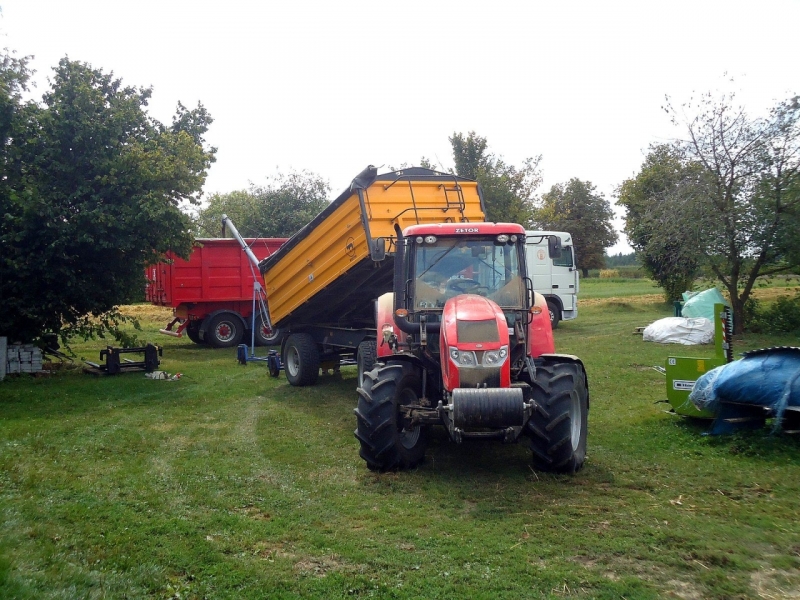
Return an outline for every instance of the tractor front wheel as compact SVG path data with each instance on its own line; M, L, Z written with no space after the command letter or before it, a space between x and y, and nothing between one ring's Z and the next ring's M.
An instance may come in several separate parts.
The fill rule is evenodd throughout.
M536 367L536 379L532 382L533 398L536 404L533 414L526 426L526 432L530 439L534 467L543 471L562 473L574 473L581 469L586 458L588 409L589 398L585 371L579 363L571 362L551 362Z
M421 392L420 385L422 374L411 365L404 363L391 363L384 365L380 364L374 369L365 374L363 385L358 388L358 404L354 411L357 418L357 427L354 433L360 444L360 455L366 462L369 470L380 471L413 468L423 460L427 443L427 433L423 426L412 424L401 408L410 405L418 405Z

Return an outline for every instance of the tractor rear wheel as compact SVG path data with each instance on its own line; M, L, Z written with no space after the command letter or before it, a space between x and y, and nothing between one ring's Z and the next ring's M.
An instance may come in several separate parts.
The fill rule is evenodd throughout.
M303 333L290 335L285 344L283 356L283 364L287 379L292 386L305 386L312 385L318 380L320 365L320 356L315 343L311 335Z
M360 444L360 455L366 462L369 470L380 471L413 468L423 460L427 443L427 431L421 425L412 425L400 410L403 405L417 405L421 394L420 383L423 374L409 364L396 362L378 366L365 374L363 385L358 388L358 404L354 411L357 418L357 427L354 433Z
M366 373L372 370L377 358L377 344L375 340L364 340L358 346L357 353L358 387L362 387Z
M586 458L588 409L589 398L585 371L579 363L569 362L548 362L536 368L536 377L532 384L533 396L536 406L532 415L526 426L526 432L529 437L535 468L544 471L563 473L574 473L581 469Z

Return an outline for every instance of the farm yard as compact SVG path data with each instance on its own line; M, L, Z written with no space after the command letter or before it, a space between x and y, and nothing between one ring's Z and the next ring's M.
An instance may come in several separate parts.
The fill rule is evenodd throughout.
M49 377L10 377L0 384L0 596L6 598L718 598L800 598L800 438L766 429L716 437L702 435L710 424L666 414L664 375L656 371L668 355L711 356L714 348L666 346L643 342L633 331L673 312L647 280L582 280L579 319L561 323L555 334L557 351L576 354L585 361L590 391L588 459L576 476L557 476L534 471L526 444L450 443L444 431L434 431L424 464L411 471L376 474L366 468L353 435L356 377L355 366L324 377L312 388L295 388L268 376L264 364L237 365L235 349L213 349L156 333L170 318L170 311L144 305L124 308L142 321L141 340L163 345L162 369L183 374L179 381L152 381L139 372L99 378L66 368ZM798 344L797 338L748 334L734 341L734 354L761 347ZM96 362L102 339L74 345L77 356ZM757 294L768 301L778 293L768 287Z

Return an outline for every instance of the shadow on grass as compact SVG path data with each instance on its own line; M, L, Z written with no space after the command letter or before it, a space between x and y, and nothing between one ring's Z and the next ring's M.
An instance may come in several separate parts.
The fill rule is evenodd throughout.
M642 435L653 437L653 446L665 452L673 452L681 450L700 453L706 456L713 455L741 456L783 466L800 464L800 436L786 433L780 430L773 432L773 422L769 419L763 427L750 430L743 429L729 434L709 435L714 420L686 417L673 417L672 421L654 421L644 424Z

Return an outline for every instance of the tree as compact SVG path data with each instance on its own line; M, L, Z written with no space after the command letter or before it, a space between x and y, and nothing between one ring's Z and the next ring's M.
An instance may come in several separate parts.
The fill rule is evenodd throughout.
M169 249L187 258L191 248L191 219L180 210L183 203L196 204L215 150L205 147L203 136L212 120L201 104L191 111L179 104L171 126L164 126L145 112L151 89L123 86L122 81L82 63L63 58L55 69L51 85L40 104L24 103L11 93L11 136L5 138L0 236L4 253L0 265L0 330L15 340L30 341L49 331L62 334L62 340L77 333L92 334L117 321L105 317L93 320L140 293L144 283L144 268ZM14 80L15 65L7 60L1 64L3 81Z
M590 182L574 178L565 184L556 184L543 195L533 217L535 225L538 229L564 231L572 233L575 251L584 277L588 276L588 269L605 267L605 249L613 245L618 239L612 223L613 212L608 201L596 189Z
M330 193L330 186L322 177L307 171L285 174L279 173L264 186L251 185L250 189L212 195L207 206L199 212L196 223L197 230L200 235L215 237L219 236L221 231L221 216L227 213L243 237L289 237L298 231L309 222L328 205L327 197Z
M487 221L520 223L524 226L529 226L532 217L535 191L541 183L542 178L539 169L540 156L526 159L520 169L506 163L502 158L489 153L487 140L471 131L467 136L456 132L449 139L452 144L456 175L476 180L480 183L483 194Z
M606 255L605 259L606 267L610 268L640 265L640 263L635 252L624 254L620 252L614 255Z
M677 191L681 209L675 216L685 244L694 249L728 292L734 315L734 333L742 333L744 326L744 307L759 277L790 271L800 266L800 167L800 98L796 96L778 103L765 118L751 119L741 107L736 106L732 94L717 98L706 93L696 102L688 102L682 110L696 115L686 118L674 108L668 99L666 108L674 123L685 127L687 137L674 143L675 148L687 163L696 163L702 166L702 185L691 184Z
M682 152L670 144L652 145L639 173L633 178L627 180L617 189L618 203L626 209L625 233L647 272L663 290L667 301L679 299L684 291L691 289L699 272L700 262L695 247L685 242L681 229L679 216L683 197L705 192L702 168L696 163L687 163Z

